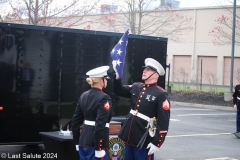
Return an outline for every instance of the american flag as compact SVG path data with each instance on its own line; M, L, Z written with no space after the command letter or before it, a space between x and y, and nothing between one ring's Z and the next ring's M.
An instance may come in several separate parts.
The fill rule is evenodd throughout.
M129 29L128 31L127 29L119 41L112 50L111 53L110 52L113 62L112 60L113 68L114 66L116 73L117 71L116 75L117 73L121 79L123 75L124 61L125 61L126 49L128 42Z

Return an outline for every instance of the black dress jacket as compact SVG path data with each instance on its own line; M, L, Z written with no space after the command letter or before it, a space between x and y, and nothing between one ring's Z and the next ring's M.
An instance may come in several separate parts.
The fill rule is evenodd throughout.
M75 145L80 144L78 145L91 148L95 148L95 150L100 150L105 149L109 147L109 128L104 125L107 125L105 124L110 122L112 115L112 102L110 96L101 91L100 89L96 88L91 88L91 89L83 93L80 97L76 107L74 115L72 119L72 126L73 140ZM84 123L84 120L90 121L94 121L96 125L89 125ZM82 130L80 134L80 127L82 124Z
M235 86L235 90L232 96L233 104L236 104L237 106L237 110L240 110L240 84L239 84Z
M160 147L164 141L166 135L168 131L170 116L170 103L167 92L156 84L157 83L147 85L143 83L134 83L131 85L122 85L121 80L114 79L114 93L119 96L131 98L130 99L131 104L130 109L137 111L142 114L151 118L155 117L157 120L156 133L154 137L147 136L145 143L143 144L143 148L146 148L151 141L155 146ZM127 144L133 146L137 146L140 140L146 131L146 129L148 122L141 118L130 113L129 113L118 135L120 139L121 139Z

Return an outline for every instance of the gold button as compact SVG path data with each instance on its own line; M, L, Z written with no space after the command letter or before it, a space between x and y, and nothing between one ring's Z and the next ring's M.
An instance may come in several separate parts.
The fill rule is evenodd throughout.
M141 93L144 94L144 92Z
M138 101L141 102L141 100Z
M159 143L158 146L160 146Z
M136 106L139 107L139 105Z
M139 97L142 98L142 96Z
M143 90L146 90L146 88L143 88Z
M135 93L132 94L135 95Z
M100 150L102 150L101 147Z
M149 85L146 86L149 87Z

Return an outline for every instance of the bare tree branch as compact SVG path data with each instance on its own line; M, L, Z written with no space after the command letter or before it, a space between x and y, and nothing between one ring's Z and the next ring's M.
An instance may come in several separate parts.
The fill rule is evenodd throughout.
M239 84L240 82L240 68L237 68L237 72L236 70L235 73L236 71L235 78L238 82Z
M116 17L116 21L114 24L115 28L119 28L118 30L122 30L120 28L129 28L132 34L150 35L165 36L171 36L170 40L178 41L181 34L189 32L189 30L193 28L192 18L186 16L182 13L178 12L175 10L168 7L163 7L159 4L158 6L154 5L155 1L151 0L125 0L120 4L118 4L122 10L119 11L120 14L115 13Z
M7 0L8 4L11 9L11 10L8 17L2 17L3 22L21 23L25 24L27 23L37 25L52 26L67 27L71 27L71 26L83 23L88 23L89 21L82 22L84 21L82 21L84 17L90 13L96 6L99 2L101 0L88 1L90 0L74 0L70 3L67 5L62 6L58 4L58 0Z
M209 30L209 35L213 37L213 41L212 39L213 44L218 45L232 44L232 37L233 17L233 7L228 5L228 6L220 4L219 5L221 6L228 12L224 15L219 16L218 19L215 20L217 24L210 32ZM235 36L235 44L240 45L240 7L237 7L236 17ZM232 1L228 0L229 3L233 3ZM239 1L240 3L240 0L238 0Z

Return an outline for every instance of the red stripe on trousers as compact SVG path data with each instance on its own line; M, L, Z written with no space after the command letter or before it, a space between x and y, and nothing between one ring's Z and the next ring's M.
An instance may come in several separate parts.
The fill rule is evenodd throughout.
M148 155L148 156L147 160L152 160L152 155Z

